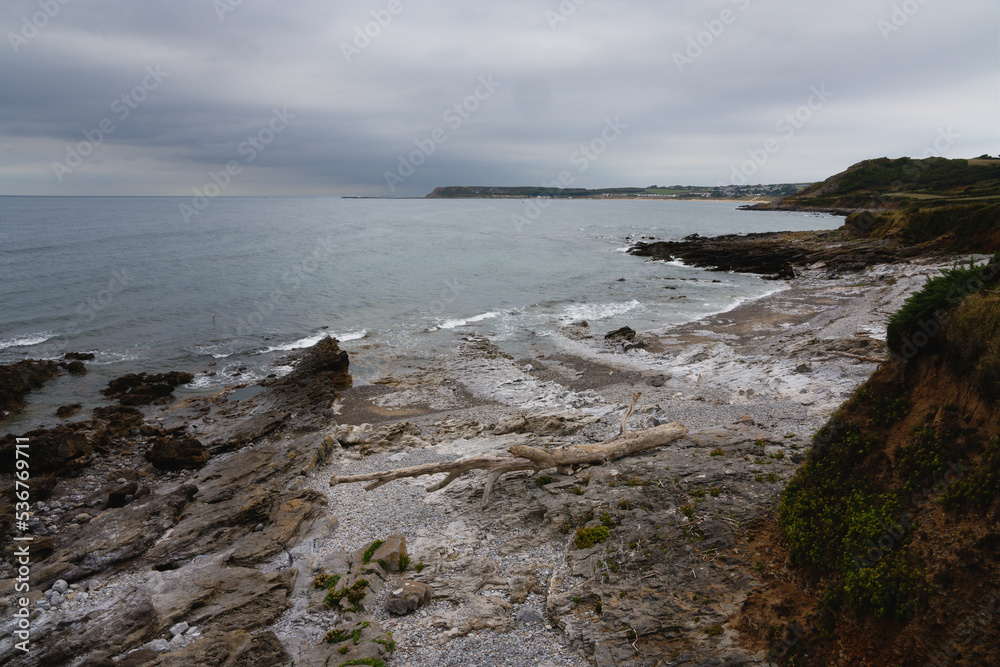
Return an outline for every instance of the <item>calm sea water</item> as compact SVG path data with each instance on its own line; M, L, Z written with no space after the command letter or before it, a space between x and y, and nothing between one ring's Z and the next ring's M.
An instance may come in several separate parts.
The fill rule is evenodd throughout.
M175 198L74 198L0 197L0 364L27 358L57 358L67 351L96 353L87 377L57 379L29 398L31 408L3 431L54 421L54 407L90 397L112 377L135 371L189 370L197 380L179 393L206 392L237 382L251 382L277 370L287 352L311 345L326 333L339 337L351 355L356 380L364 382L384 374L391 358L427 359L446 353L461 335L484 333L515 354L572 321L588 320L597 333L628 325L638 330L660 329L728 308L781 287L753 276L709 273L689 267L646 261L624 253L628 238L676 239L687 235L836 228L842 219L826 215L737 211L736 204L719 202L460 200L367 200L328 198L219 198L189 222L181 218ZM532 220L518 228L511 214Z

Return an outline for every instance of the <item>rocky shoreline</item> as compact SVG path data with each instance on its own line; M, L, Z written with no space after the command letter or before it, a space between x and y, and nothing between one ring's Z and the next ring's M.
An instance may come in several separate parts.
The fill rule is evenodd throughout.
M680 260L693 266L714 270L761 274L767 279L775 280L792 278L803 268L823 269L835 275L857 272L876 265L906 262L915 257L944 259L944 253L935 253L930 245L906 246L887 240L853 237L845 228L824 232L775 232L705 237L695 234L678 241L635 242L628 252L637 256L668 260Z
M293 372L253 390L235 386L210 397L177 402L162 387L182 378L169 374L119 381L107 394L118 401L81 420L29 435L32 447L30 616L31 651L26 655L13 645L17 609L13 514L0 516L5 548L0 554L0 661L28 665L338 665L356 660L395 665L767 665L759 639L740 633L743 601L785 565L758 561L748 541L809 447L809 435L885 357L884 320L941 262L881 247L813 237L754 235L719 248L720 240L689 239L687 244L638 244L634 254L732 270L793 268L793 276L773 295L695 323L610 337L580 322L565 329L556 349L514 360L487 339L471 337L439 364L395 372L370 385L353 387L347 355L329 338L299 356ZM330 477L506 451L519 443L537 447L601 441L614 435L635 391L643 392L630 423L633 430L680 420L689 435L666 447L599 465L534 474L513 472L499 481L486 509L479 507L485 474L472 473L435 494L423 489L439 479L398 480L368 492L360 485L329 486ZM13 467L0 470L4 497L13 495ZM10 435L0 443L4 466L12 460ZM143 393L160 405L127 405Z

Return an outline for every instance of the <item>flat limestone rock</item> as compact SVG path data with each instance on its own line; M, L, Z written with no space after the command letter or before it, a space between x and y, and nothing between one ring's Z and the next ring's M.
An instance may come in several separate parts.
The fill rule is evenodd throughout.
M181 621L198 626L206 636L213 630L228 632L238 630L251 630L267 626L284 613L290 603L289 596L298 575L297 570L293 568L271 573L263 573L254 569L224 566L220 557L201 560L173 571L151 573L145 587L155 607L159 621L157 631L166 633L170 627Z
M192 665L276 665L288 662L289 657L282 644L271 631L252 635L244 630L235 630L230 632L217 632L202 637L183 648L161 655L154 661L147 663L151 667L188 667Z
M495 435L502 435L514 433L526 433L543 436L548 435L569 435L577 433L587 426L598 421L597 416L581 411L557 411L517 415L500 419L493 431Z
M432 625L443 630L441 641L443 643L455 638L464 636L476 630L490 629L499 632L508 632L516 628L516 622L511 613L512 605L500 599L481 595L473 595L454 611L434 615L431 620Z

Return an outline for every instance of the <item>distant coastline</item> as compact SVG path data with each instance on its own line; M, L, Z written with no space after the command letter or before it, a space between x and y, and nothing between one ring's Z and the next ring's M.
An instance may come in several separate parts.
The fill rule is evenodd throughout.
M754 202L769 202L792 195L811 185L811 183L796 184L703 186L683 186L677 185L665 187L654 185L643 188L636 187L591 189L577 188L474 186L451 186L439 187L424 197L433 199L452 198L456 199L479 198L504 199L544 198L559 199L625 199L648 200L698 200Z

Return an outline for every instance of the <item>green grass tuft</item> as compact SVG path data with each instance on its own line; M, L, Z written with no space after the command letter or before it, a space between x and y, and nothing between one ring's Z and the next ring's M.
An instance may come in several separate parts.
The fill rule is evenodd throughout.
M580 528L577 532L574 539L574 545L576 549L584 549L589 548L599 543L602 543L608 539L610 535L610 529L606 526L600 525Z
M368 564L376 551L385 543L381 540L376 540L367 548L362 557L362 561L364 564Z

